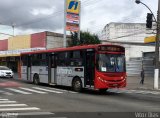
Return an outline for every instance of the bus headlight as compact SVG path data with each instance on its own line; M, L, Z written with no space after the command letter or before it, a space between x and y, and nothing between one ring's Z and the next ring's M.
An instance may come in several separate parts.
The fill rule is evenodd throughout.
M100 77L98 77L99 80L106 83L108 82Z

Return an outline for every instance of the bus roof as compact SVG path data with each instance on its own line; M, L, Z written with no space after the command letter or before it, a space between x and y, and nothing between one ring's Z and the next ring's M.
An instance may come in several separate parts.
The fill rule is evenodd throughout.
M99 46L115 46L125 48L123 46L108 44L97 44L93 45L89 45L77 46L62 48L57 48L45 50L40 50L36 51L28 52L21 53L21 55L33 54L42 53L58 52L65 51L79 50L86 49L94 49L98 47Z

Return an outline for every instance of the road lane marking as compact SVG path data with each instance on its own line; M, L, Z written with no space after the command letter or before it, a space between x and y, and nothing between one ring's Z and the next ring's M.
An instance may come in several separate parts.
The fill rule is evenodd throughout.
M23 116L36 115L54 115L56 113L46 112L29 112L25 113L18 113L18 116Z
M5 92L3 94L8 95L12 95L14 94L9 92Z
M0 99L0 101L8 101L8 99Z
M16 111L29 110L40 110L40 108L34 107L29 107L25 108L5 108L1 109L0 107L0 111Z
M79 93L77 92L72 91L68 90L65 90L53 88L47 88L50 89L55 90L63 92L75 93Z
M159 93L160 95L160 92L152 92L152 94L158 95Z
M130 93L139 94L152 94L156 95L160 94L160 92L153 91L149 91L137 90L123 90L113 89L109 89L108 92L122 93L127 93L132 94Z
M0 101L0 103L16 103L16 101Z
M132 91L128 90L124 90L125 93L134 93Z
M1 103L0 107L4 107L13 106L27 106L29 105L23 104L4 104L2 105Z
M108 92L119 93L123 93L123 91L120 91L116 89L109 89Z
M42 88L36 87L32 87L32 88L44 91L48 92L59 93L63 93L63 92L52 90Z
M27 88L19 87L21 89L33 92L42 94L46 94L46 92L39 91Z
M129 90L133 92L132 93L145 94L157 94L155 95L160 94L159 92L152 91L148 91L138 90Z
M48 117L51 118L69 118L67 117Z
M148 94L157 94L155 95L160 94L160 92L152 91L143 91L146 92Z
M149 94L145 91L137 91L134 93L143 94Z
M19 90L12 88L7 88L5 89L10 90L17 93L26 94L33 94L31 93Z

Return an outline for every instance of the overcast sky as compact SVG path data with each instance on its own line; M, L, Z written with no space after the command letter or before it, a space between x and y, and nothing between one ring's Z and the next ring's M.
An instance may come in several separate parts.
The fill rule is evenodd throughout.
M64 9L64 0L10 0L1 0L0 3L0 23L6 25L10 25L8 26L0 26L0 32L2 33L13 34L12 31L11 25L15 25L15 33L16 35L21 34L26 34L43 31L51 31L56 32L63 33L63 29ZM136 5L135 0L81 0L82 4L81 11L81 30L85 31L89 31L95 33L97 33L101 31L105 25L111 22L119 22L134 23L132 22L141 23L145 23L146 21L146 15L149 11L146 7L141 4L137 4ZM154 13L156 15L158 7L158 0L141 0L141 1L149 6ZM4 38L4 35L0 34L0 39Z

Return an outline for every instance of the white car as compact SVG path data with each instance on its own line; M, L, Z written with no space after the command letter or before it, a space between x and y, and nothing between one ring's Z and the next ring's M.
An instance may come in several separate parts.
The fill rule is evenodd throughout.
M12 70L5 66L0 66L0 77L2 77L13 78L14 73L13 72Z

